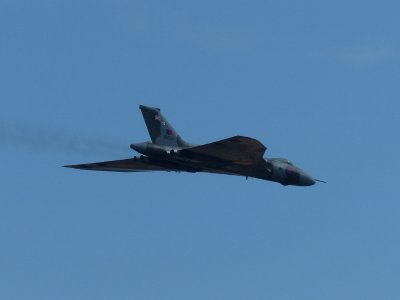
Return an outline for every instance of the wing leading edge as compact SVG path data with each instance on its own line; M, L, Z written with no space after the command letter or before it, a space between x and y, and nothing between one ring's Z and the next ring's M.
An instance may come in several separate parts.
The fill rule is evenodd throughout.
M63 166L65 167L86 170L106 171L123 172L134 172L157 171L169 171L169 170L173 171L173 169L167 167L155 162L146 161L138 159L132 159L128 159L109 161L93 163L86 164L70 165Z

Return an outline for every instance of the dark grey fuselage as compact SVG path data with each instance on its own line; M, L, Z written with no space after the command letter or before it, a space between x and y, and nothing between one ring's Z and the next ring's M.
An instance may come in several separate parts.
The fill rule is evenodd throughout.
M140 159L152 161L176 171L199 172L205 172L250 177L277 182L286 185L308 186L314 184L315 180L304 171L294 165L286 159L280 158L262 158L252 161L230 161L219 158L207 157L207 155L194 155L189 152L192 147L176 147L155 145L149 142L130 145L132 149L144 155L138 158Z

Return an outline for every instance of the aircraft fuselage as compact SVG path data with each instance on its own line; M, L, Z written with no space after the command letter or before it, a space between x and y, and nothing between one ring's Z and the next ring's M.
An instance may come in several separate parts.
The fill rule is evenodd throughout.
M277 182L286 185L309 186L315 184L315 180L303 170L295 166L286 159L280 158L264 158L251 164L245 164L241 163L217 160L213 160L209 158L204 159L204 157L198 158L180 154L180 150L185 149L190 149L190 147L169 147L156 145L150 142L130 144L130 148L141 154L153 159L157 159L160 163L161 161L173 167L174 163L187 166L194 172L220 172L224 174L236 175L255 178Z

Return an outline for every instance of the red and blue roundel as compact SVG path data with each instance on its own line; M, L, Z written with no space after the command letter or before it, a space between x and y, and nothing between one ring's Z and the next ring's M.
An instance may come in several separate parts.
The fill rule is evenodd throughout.
M285 173L286 175L285 184L296 184L298 183L300 178L300 174L295 170L290 168L286 168Z

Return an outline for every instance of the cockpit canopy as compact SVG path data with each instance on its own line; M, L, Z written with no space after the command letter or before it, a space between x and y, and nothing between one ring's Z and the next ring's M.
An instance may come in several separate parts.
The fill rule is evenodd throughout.
M270 158L267 160L271 161L275 161L285 163L289 165L293 165L292 162L285 158Z

